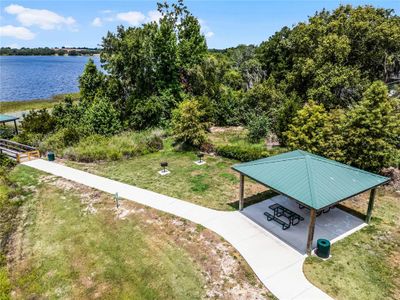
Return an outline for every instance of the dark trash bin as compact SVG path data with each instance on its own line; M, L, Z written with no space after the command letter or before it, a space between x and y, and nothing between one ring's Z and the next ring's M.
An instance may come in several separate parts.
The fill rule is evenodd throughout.
M48 152L47 157L48 157L48 161L54 161L55 159L55 154L52 152Z
M318 239L317 242L317 249L316 253L318 257L325 258L329 258L330 254L330 250L331 244L329 240L325 239Z

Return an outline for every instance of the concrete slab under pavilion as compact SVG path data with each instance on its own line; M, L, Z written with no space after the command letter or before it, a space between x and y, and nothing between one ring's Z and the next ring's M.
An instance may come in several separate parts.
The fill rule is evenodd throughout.
M305 208L300 209L298 204L294 201L282 195L279 195L244 208L241 212L251 220L259 225L302 254L306 254L307 250L307 244L308 228L310 220L310 210ZM333 243L350 234L357 231L367 225L363 220L352 215L338 208L334 208L327 213L322 213L316 219L313 244L312 247L316 248L317 239L322 238L328 239ZM277 203L285 207L302 216L304 220L286 230L282 230L282 226L274 221L268 221L263 212L274 213L268 206Z
M308 233L306 237L306 253L310 255L318 235L314 235L317 223L317 216L345 200L370 190L370 197L365 222L370 222L376 194L376 188L388 182L390 178L382 176L300 150L297 150L249 162L234 165L232 169L240 173L239 200L239 210L242 211L244 207L244 180L245 176L284 196L294 203L287 202L287 206L276 203L273 214L266 209L263 213L268 211L268 218L272 219L286 229L297 224L300 219L305 218L300 222L308 221ZM334 233L339 230L338 220L321 225L326 218L328 222L330 217L321 217L318 222L320 226L316 229L325 233L329 232ZM298 216L291 208L295 211L298 204L309 210L309 214L303 213ZM287 223L279 217L284 216L289 219ZM302 251L303 247L301 242L298 246ZM304 237L300 232L296 237ZM330 225L334 229L328 231ZM330 239L326 235L324 238Z

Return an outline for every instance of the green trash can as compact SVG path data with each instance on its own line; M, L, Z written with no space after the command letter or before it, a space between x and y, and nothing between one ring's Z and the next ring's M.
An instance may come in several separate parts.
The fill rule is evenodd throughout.
M325 239L318 239L317 242L317 249L316 253L318 257L325 258L329 258L330 254L330 250L331 244L329 240Z
M47 157L48 157L48 161L54 161L55 159L55 154L52 152L48 152Z

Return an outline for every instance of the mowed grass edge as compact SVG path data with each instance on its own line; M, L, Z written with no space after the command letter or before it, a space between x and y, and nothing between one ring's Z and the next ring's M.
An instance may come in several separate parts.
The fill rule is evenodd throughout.
M400 197L398 193L387 191L382 188L376 201L370 225L332 245L331 253L332 257L328 261L323 261L314 255L307 258L304 265L304 273L310 281L336 299L400 299ZM356 199L346 201L344 205L350 207L360 213L365 213L368 201L368 195L364 194Z
M18 220L20 225L14 236L8 259L14 264L10 271L10 281L14 297L21 298L43 297L50 298L93 298L100 297L106 299L124 298L129 299L199 299L204 298L206 291L205 285L217 284L228 290L232 287L230 275L219 283L218 278L208 278L215 272L221 269L220 262L214 260L220 255L221 249L213 254L213 244L218 250L223 245L230 246L219 237L202 227L133 203L129 201L121 200L122 209L117 213L112 196L83 186L76 187L74 183L19 165L11 174L12 181L24 186L24 203ZM237 267L232 278L244 285L243 292L252 289L263 300L270 296L241 257L232 252L232 256ZM203 243L204 238L211 234L212 244ZM118 216L127 212L131 215L125 217Z

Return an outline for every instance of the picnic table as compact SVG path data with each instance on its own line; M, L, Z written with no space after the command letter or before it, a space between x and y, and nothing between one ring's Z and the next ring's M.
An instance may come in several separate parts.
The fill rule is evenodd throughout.
M269 206L270 209L273 210L273 215L268 212L264 212L264 214L267 218L268 222L273 220L277 222L278 224L282 225L282 229L285 230L289 228L298 224L299 224L299 222L304 220L304 218L298 214L283 206L277 203L276 203ZM279 217L283 216L288 219L288 222L286 222Z

